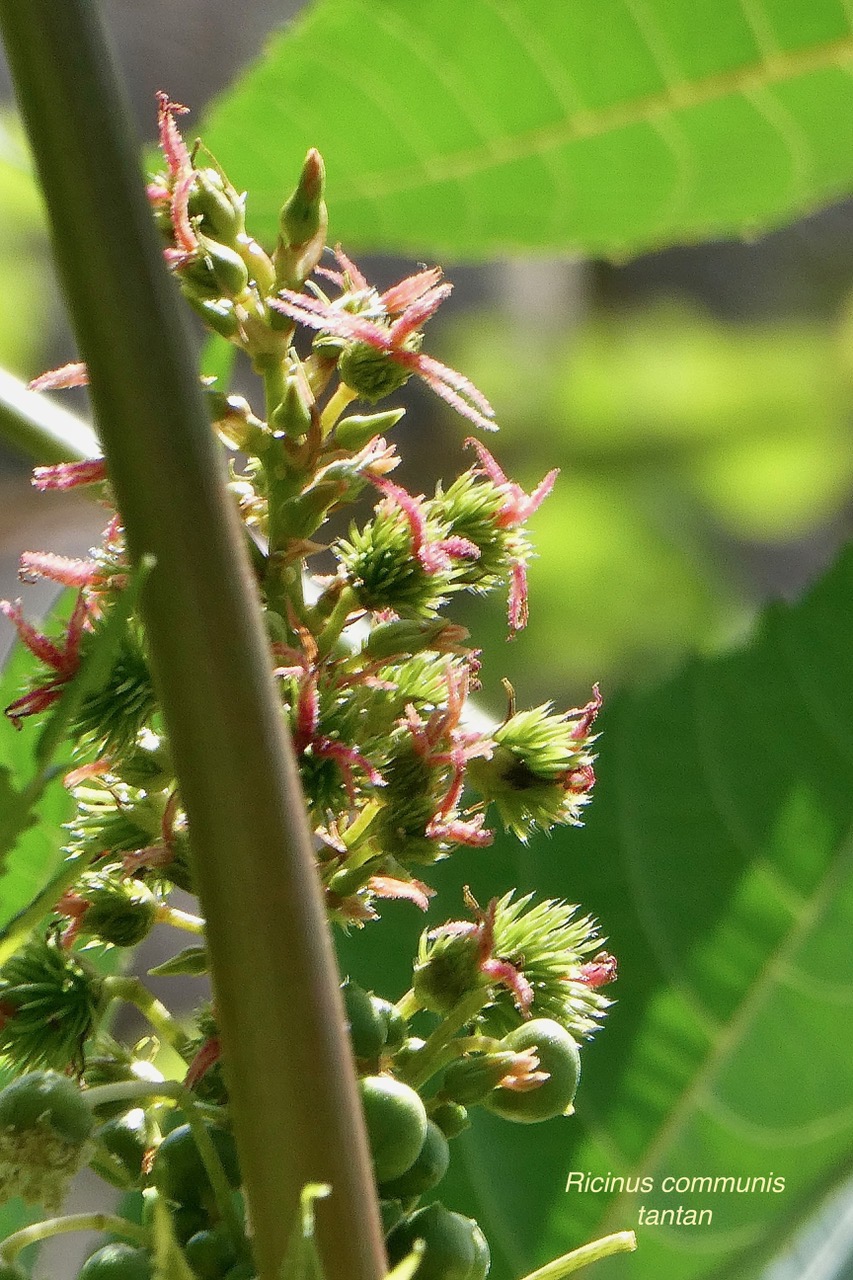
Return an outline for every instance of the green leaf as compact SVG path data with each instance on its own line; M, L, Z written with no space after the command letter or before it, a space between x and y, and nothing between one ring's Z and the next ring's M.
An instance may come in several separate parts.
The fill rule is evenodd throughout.
M15 731L6 716L0 716L0 867L5 868L0 883L0 965L15 951L82 871L79 859L61 863L62 824L70 814L72 804L59 779L60 770L52 765L53 757L64 745L70 755L66 732L87 696L97 690L110 673L115 656L153 562L147 555L133 572L128 585L114 605L104 626L98 633L73 680L69 682L50 716L45 720L37 736L30 730ZM12 701L31 673L33 657L18 643L0 684L3 705ZM77 595L68 591L51 617L64 623ZM26 785L16 787L13 777Z
M31 783L39 772L35 757L37 737L32 728L16 730L1 710L20 694L32 672L33 659L20 643L13 648L0 680L0 786L7 788L8 798L0 796L0 932L50 879L60 859L61 825L70 816L72 804L58 777L48 781L39 799ZM61 616L61 607L53 616Z
M696 660L660 687L615 696L602 717L596 792L582 831L562 831L525 849L502 837L484 858L461 854L428 878L443 889L428 924L461 917L461 885L468 882L480 900L510 885L579 902L598 917L621 966L614 1005L599 1036L585 1049L575 1117L525 1129L476 1112L474 1127L455 1141L450 1173L440 1189L450 1206L477 1216L493 1248L493 1280L508 1280L607 1231L636 1229L638 1254L599 1262L596 1280L749 1280L848 1172L853 1128L853 952L853 654L849 641L853 553L849 551L799 605L770 607L746 647L712 659ZM383 962L372 929L345 943L348 971L386 995L391 981L404 990L408 976ZM637 1196L565 1187L571 1173L652 1179L652 1188ZM679 1206L713 1213L705 1225L654 1227L639 1224L639 1207L677 1210ZM765 1179L748 1190L702 1188L666 1193L665 1177ZM407 946L419 923L385 908L382 947Z
M548 249L621 256L653 246L729 234L755 234L848 192L853 182L853 37L850 7L839 0L793 5L784 0L722 0L697 6L692 0L583 0L545 6L538 0L435 0L415 6L404 0L318 0L296 24L273 40L263 58L212 110L203 137L239 189L248 188L251 227L268 241L275 236L277 213L310 145L326 158L332 238L351 248L470 257L509 251Z

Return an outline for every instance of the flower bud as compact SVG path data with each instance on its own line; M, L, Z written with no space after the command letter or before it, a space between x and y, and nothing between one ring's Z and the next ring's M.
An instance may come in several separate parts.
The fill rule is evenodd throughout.
M442 1102L430 1112L430 1118L442 1131L449 1140L457 1136L470 1126L467 1110L464 1106L454 1102Z
M145 938L155 923L158 904L150 889L140 881L129 879L116 879L102 873L89 873L80 880L79 892L90 902L81 921L81 932L93 936L106 943L122 947L134 947Z
M249 273L243 257L234 249L198 232L198 239L204 255L203 261L211 279L210 287L219 291L223 297L235 298L242 294L248 285Z
M383 435L397 424L405 414L405 410L397 409L367 416L351 415L338 421L334 431L335 443L342 448L357 452L378 436Z
M384 659L418 653L433 647L436 640L449 624L442 619L429 619L413 620L405 619L382 623L374 627L362 651L372 659Z
M507 1075L511 1074L517 1060L517 1054L508 1048L457 1059L447 1069L441 1089L441 1097L465 1106L482 1103Z
M511 1032L502 1043L515 1052L534 1051L538 1060L540 1070L547 1078L532 1089L498 1087L486 1101L487 1108L506 1119L520 1123L534 1123L571 1113L581 1071L580 1056L577 1043L566 1029L552 1019L534 1019Z
M234 247L238 233L245 231L244 200L218 170L208 167L195 170L195 178L189 198L189 217L202 217L201 230L207 235Z
M298 376L291 374L286 379L284 399L275 407L270 417L270 426L278 433L282 433L295 440L302 439L308 432L312 423L310 407L306 402L303 385Z
M328 214L324 199L325 171L322 158L317 150L313 148L308 151L296 190L282 208L279 221L280 233L274 259L277 286L298 289L313 271L322 256L328 224Z
M373 403L397 391L408 381L411 375L410 370L387 354L365 342L353 342L344 347L338 362L338 371L342 381L354 391L360 399Z
M201 297L190 289L184 288L184 296L209 329L230 341L237 336L239 329L239 321L233 304L230 299Z

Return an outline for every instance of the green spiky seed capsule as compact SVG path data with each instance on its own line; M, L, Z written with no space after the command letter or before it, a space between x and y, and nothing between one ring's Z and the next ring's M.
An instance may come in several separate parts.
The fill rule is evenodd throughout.
M156 921L158 903L152 892L140 880L118 880L95 874L82 880L81 892L90 902L82 921L81 931L109 944L121 947L137 946L148 934Z
M338 370L342 381L354 391L360 399L373 403L397 391L409 380L411 373L405 366L395 361L385 353L364 342L354 342L345 348L338 361Z
M0 1022L0 1053L19 1068L65 1068L80 1061L85 1041L93 1029L101 991L101 980L93 974L79 957L62 947L56 938L50 936L33 938L0 968L0 1002L4 1015Z
M552 1019L537 1019L523 1025L505 1037L503 1044L515 1052L534 1049L539 1060L539 1070L548 1074L548 1079L534 1089L519 1092L503 1088L496 1089L486 1100L485 1104L488 1109L506 1119L520 1123L534 1123L570 1113L579 1081L581 1067L578 1046L570 1034Z

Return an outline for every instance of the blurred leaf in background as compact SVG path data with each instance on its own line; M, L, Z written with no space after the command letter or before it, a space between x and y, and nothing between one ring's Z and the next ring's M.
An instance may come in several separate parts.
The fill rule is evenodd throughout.
M493 1280L515 1280L529 1269L599 1234L638 1226L640 1207L712 1209L712 1220L700 1227L641 1227L638 1254L596 1264L600 1280L753 1280L831 1189L849 1177L853 1124L853 961L849 944L853 913L853 729L853 681L849 628L853 557L848 550L823 582L796 606L773 605L743 648L712 659L696 659L659 687L614 697L602 715L598 784L582 830L566 830L523 847L503 836L487 851L465 851L430 876L440 889L427 925L459 917L463 883L482 897L509 886L582 903L604 923L621 970L606 1028L586 1051L575 1115L531 1130L477 1114L442 1189L443 1200L480 1220L493 1247ZM387 991L408 985L403 958L423 923L403 907L386 907L383 928L341 942L344 962L359 982ZM569 1171L654 1180L654 1191L641 1194L565 1191ZM735 1178L735 1186L668 1193L661 1188L664 1177ZM753 1190L736 1191L737 1179L764 1178ZM772 1176L784 1178L784 1191L769 1185Z
M51 272L47 253L46 234L41 197L32 175L19 124L11 112L0 112L0 224L4 228L0 244L0 281L4 302L0 312L0 366L14 373L31 376L34 359L45 341L45 333L50 317Z
M332 235L354 248L478 258L533 248L617 257L677 241L747 233L778 224L848 191L853 183L853 35L850 8L838 0L749 0L641 0L582 0L547 6L536 0L442 0L414 6L404 0L318 0L287 30L274 38L256 66L222 97L205 126L205 140L239 187L251 190L257 234L272 240L282 196L280 175L296 171L309 145L320 148L328 166Z
M790 544L813 535L847 506L853 477L852 385L839 332L823 322L724 323L685 303L668 302L645 308L594 313L570 333L527 340L514 324L493 314L467 320L445 335L454 357L501 407L500 457L508 472L528 486L556 462L562 469L556 488L531 524L538 556L529 571L534 625L509 646L497 646L503 619L492 609L485 683L492 670L489 656L534 699L553 693L554 679L579 697L594 678L609 686L658 673L686 650L708 651L743 627L752 610L743 548Z

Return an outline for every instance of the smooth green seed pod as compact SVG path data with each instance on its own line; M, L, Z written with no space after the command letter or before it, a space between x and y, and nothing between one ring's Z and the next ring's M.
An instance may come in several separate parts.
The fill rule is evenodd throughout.
M385 1044L386 1034L386 1024L381 1011L375 1007L374 998L348 977L341 987L353 1051L356 1057L362 1059L376 1059Z
M377 1183L384 1183L399 1177L413 1165L419 1155L426 1135L427 1119L424 1105L418 1094L406 1085L388 1076L371 1076L359 1080L359 1087Z
M173 1129L163 1140L158 1149L152 1166L151 1179L160 1194L178 1204L198 1205L211 1195L212 1189L189 1124ZM240 1176L234 1139L226 1130L212 1126L207 1127L230 1186L239 1186Z
M443 1102L430 1112L430 1117L438 1126L447 1138L452 1139L471 1126L466 1107L454 1102Z
M539 1070L547 1072L549 1078L532 1091L520 1092L498 1088L485 1101L486 1108L506 1119L520 1123L534 1123L570 1113L579 1081L581 1067L578 1046L572 1036L558 1023L551 1019L537 1019L520 1026L503 1039L502 1044L516 1052L534 1048L539 1060Z
M142 1108L134 1108L123 1116L112 1118L102 1125L95 1135L97 1139L115 1159L119 1161L127 1175L128 1183L138 1185L142 1177L142 1162L149 1145L149 1130L146 1115ZM106 1176L103 1170L99 1170L102 1177Z
M434 1121L428 1120L426 1133L420 1153L414 1163L400 1178L381 1184L380 1191L382 1196L405 1201L416 1198L432 1190L443 1178L449 1165L450 1153L446 1136Z
M28 1073L9 1084L0 1093L0 1128L21 1131L33 1129L45 1122L67 1143L82 1144L89 1137L94 1126L94 1117L79 1088L68 1078L52 1071Z
M204 1229L191 1236L184 1247L185 1256L191 1268L201 1280L219 1280L237 1263L237 1255L231 1242L222 1231L215 1229Z
M402 1260L411 1250L417 1238L424 1241L425 1250L417 1272L418 1280L484 1280L490 1261L485 1240L476 1222L435 1203L419 1210L394 1228L387 1241L388 1260L392 1267Z
M371 1000L376 1011L382 1017L385 1027L385 1033L384 1052L395 1054L402 1046L406 1038L407 1026L406 1021L395 1005L381 997L371 996Z
M117 1242L108 1244L99 1249L88 1258L78 1274L78 1280L152 1280L153 1272L153 1261L146 1250Z

